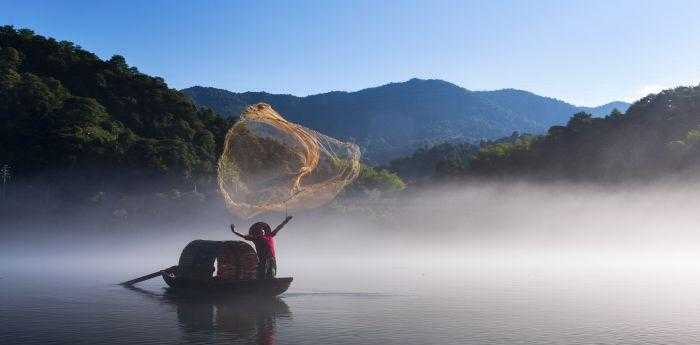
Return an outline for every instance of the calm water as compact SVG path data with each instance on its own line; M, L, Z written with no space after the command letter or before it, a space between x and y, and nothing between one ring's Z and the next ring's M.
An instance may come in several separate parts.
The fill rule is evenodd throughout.
M353 271L341 265L329 270L298 267L292 290L278 299L254 300L192 300L167 293L161 280L152 280L137 289L127 289L112 284L125 276L117 273L73 274L54 273L49 263L38 273L15 271L4 272L0 281L0 344L298 344L302 343L317 344L691 344L700 342L700 271L694 263L671 262L614 264L588 262L573 264L555 264L552 260L538 264L507 262L491 266L478 264L430 270L425 267L377 267L375 271Z

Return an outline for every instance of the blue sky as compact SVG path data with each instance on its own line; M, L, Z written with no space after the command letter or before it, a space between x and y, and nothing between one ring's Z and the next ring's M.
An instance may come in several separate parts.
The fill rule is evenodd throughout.
M355 90L416 77L443 79L473 90L495 89L513 87L560 99L579 105L596 105L619 99L630 101L663 88L700 83L700 22L696 19L700 9L699 1L314 1L73 1L22 1L0 0L0 24L29 28L40 34L74 42L104 58L118 53L145 73L163 77L172 87L182 88L194 85L212 86L237 91L259 90L305 95L335 90Z

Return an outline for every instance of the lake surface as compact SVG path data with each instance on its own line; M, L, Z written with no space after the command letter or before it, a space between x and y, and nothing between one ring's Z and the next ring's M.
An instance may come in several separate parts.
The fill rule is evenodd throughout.
M5 270L0 281L0 344L301 344L691 344L700 342L700 271L694 262L648 260L653 264L633 260L627 263L582 261L567 263L563 255L559 263L553 258L534 264L513 260L494 265L472 264L412 267L377 266L375 270L354 270L339 263L331 268L313 268L308 265L295 266L295 282L289 292L276 299L191 300L167 293L161 280L155 279L129 290L113 284L125 278L125 273L55 273L50 261L40 270Z
M474 186L418 195L388 219L380 220L298 216L277 241L279 275L295 277L289 292L275 300L189 300L168 294L161 279L151 280L132 290L115 284L175 264L184 245L193 239L232 240L227 220L215 218L157 227L139 225L92 229L42 222L0 227L11 230L0 238L0 344L396 344L700 344L700 237L698 233L700 198L698 185L656 186L611 190L606 187L574 186L546 187L517 184L510 186Z

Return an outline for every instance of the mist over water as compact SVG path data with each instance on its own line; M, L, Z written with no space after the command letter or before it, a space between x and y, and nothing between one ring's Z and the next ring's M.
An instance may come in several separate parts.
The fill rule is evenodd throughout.
M59 341L89 338L85 343L114 343L126 339L136 343L268 343L271 331L277 343L394 343L398 344L457 343L501 344L506 343L692 343L700 338L700 308L695 307L700 296L699 215L700 183L667 182L650 185L585 185L512 183L445 186L406 196L391 206L391 216L381 219L348 215L310 213L298 214L277 237L279 276L293 276L296 280L280 302L241 309L230 309L242 303L201 305L171 299L163 290L163 282L155 279L142 285L143 291L131 291L112 284L176 264L182 248L192 239L232 240L225 212L220 218L191 219L179 225L141 228L137 225L87 232L83 229L59 229L34 218L26 229L14 222L0 243L2 320L9 334L49 327L55 331L25 335L25 343L44 343L57 336ZM80 328L64 324L66 317L82 322ZM154 337L143 329L169 334L163 338ZM281 221L281 214L266 218L271 224ZM204 310L205 328L194 310ZM245 231L250 223L237 221L238 228ZM253 321L240 321L241 316L254 314Z
M512 183L441 187L413 194L393 202L390 215L380 219L348 214L300 214L281 232L277 242L281 274L315 275L316 270L306 267L333 267L333 271L361 271L363 275L379 271L437 272L458 271L481 266L542 265L546 266L591 265L606 267L667 264L693 266L698 260L700 184L670 182L651 185L611 186L589 185ZM223 212L216 217L194 219L161 227L127 224L100 229L97 219L94 228L64 228L36 219L6 228L0 251L3 261L20 264L23 270L41 269L47 258L67 269L94 266L101 270L130 275L175 264L182 248L193 239L229 240L234 239L227 226L234 221L241 232L259 218L248 221L233 220ZM274 226L284 215L262 217Z

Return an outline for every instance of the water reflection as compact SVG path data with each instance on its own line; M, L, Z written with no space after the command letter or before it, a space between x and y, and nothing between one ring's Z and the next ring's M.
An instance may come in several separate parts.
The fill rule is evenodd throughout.
M276 344L276 325L279 318L288 318L292 315L288 305L282 300L278 298L262 297L215 297L203 295L182 295L168 289L163 295L131 286L131 290L151 296L176 307L178 324L179 328L183 331L184 340L189 343L217 343L222 340L222 336L233 341L249 344Z

